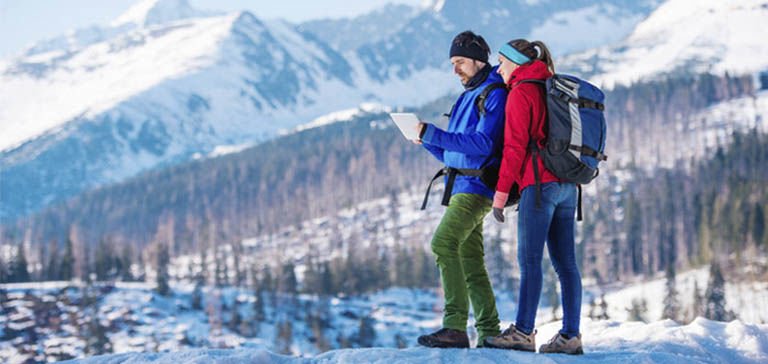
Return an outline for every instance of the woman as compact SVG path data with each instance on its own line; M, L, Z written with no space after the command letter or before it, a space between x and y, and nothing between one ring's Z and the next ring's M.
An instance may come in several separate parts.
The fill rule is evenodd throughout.
M518 258L521 274L521 281L516 322L498 336L486 339L485 344L491 347L535 352L535 319L542 287L542 269L541 264L544 244L546 240L550 257L561 283L563 314L563 328L546 344L541 346L540 352L576 354L583 354L579 327L581 304L581 279L575 258L574 219L577 197L575 184L563 182L545 167L538 155L538 150L544 149L546 134L546 106L543 85L532 80L544 81L554 74L554 66L550 52L542 42L518 39L505 44L500 50L498 72L510 89L505 108L506 121L502 163L493 203L494 218L504 222L503 209L513 182L517 183L522 191L519 206L518 231Z

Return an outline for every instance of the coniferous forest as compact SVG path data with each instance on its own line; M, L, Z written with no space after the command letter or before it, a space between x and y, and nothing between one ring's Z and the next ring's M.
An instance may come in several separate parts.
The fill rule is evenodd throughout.
M152 171L123 183L94 190L37 214L2 226L3 238L18 246L12 259L0 262L0 281L65 280L75 277L100 280L147 280L146 271L129 268L134 265L152 270L178 255L203 255L201 261L217 261L223 245L231 246L236 255L244 252L241 239L275 233L309 219L333 215L360 202L387 197L392 205L400 204L395 196L403 191L421 195L430 177L441 166L419 147L404 141L383 114L368 114L349 121L291 134L242 152ZM691 148L676 143L688 142L685 134L699 121L694 115L717 102L751 95L752 78L704 75L618 86L607 94L609 129L608 153L623 156L609 163L584 198L585 220L580 226L579 252L584 274L602 285L635 275L651 276L674 267L681 269L707 264L719 256L728 267L765 253L768 237L764 207L767 195L765 162L768 157L767 137L755 131L733 134L729 140L699 158L673 157L673 166L665 166L660 156ZM314 293L359 293L392 286L434 287L438 279L424 240L387 249L373 240L366 249L348 250L346 256L332 258L320 251L299 262L307 268L302 290ZM280 282L286 265L298 262L269 260L268 268L264 262L237 263L233 266L199 267L214 274L206 282L237 285L263 278L265 269ZM438 119L450 106L450 96L415 111L428 121ZM363 236L346 238L347 246L358 245ZM153 273L152 279L167 280L167 272ZM224 269L235 269L234 274L220 272ZM425 240L430 226L423 226ZM497 281L506 276L503 269Z

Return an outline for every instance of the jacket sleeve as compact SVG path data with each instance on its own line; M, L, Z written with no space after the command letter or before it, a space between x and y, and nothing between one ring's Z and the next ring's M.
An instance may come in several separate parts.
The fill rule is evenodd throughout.
M521 92L521 88L517 88L512 91L507 99L505 110L506 120L506 126L504 130L504 141L500 171L496 190L505 193L509 192L514 182L521 183L522 171L524 161L526 157L528 142L530 138L531 109L532 105L529 99Z
M490 93L485 103L486 113L478 122L474 130L468 130L464 133L450 133L440 129L431 124L427 124L427 129L422 138L423 143L439 147L447 151L458 152L468 155L477 155L482 156L492 154L495 142L500 142L495 138L500 138L503 126L505 92L499 89Z
M437 146L431 145L426 143L422 143L423 147L427 150L437 159L442 163L444 163L444 149Z

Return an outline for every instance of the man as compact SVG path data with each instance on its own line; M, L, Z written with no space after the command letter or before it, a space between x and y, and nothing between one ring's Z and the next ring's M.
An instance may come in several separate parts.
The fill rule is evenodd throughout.
M454 348L469 348L469 342L466 330L470 301L473 308L479 338L477 346L481 346L485 339L499 334L499 321L493 292L484 262L483 235L483 219L491 210L494 187L486 185L479 176L481 171L493 171L489 175L496 177L500 162L504 122L504 109L506 94L502 79L488 62L490 49L484 39L468 30L455 36L450 51L450 61L465 90L459 97L451 111L448 129L444 131L430 124L419 124L420 143L439 160L447 166L459 170L449 192L450 202L430 244L439 269L445 297L445 303L442 329L418 338L419 344L429 347ZM447 181L446 189L452 184Z

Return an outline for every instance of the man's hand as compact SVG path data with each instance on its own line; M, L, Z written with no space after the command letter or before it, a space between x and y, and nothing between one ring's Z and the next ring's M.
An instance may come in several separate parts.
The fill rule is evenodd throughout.
M416 130L417 134L419 137L419 139L412 140L414 141L412 142L419 145L423 144L423 143L420 138L420 137L425 126L425 124L420 122L416 126Z

